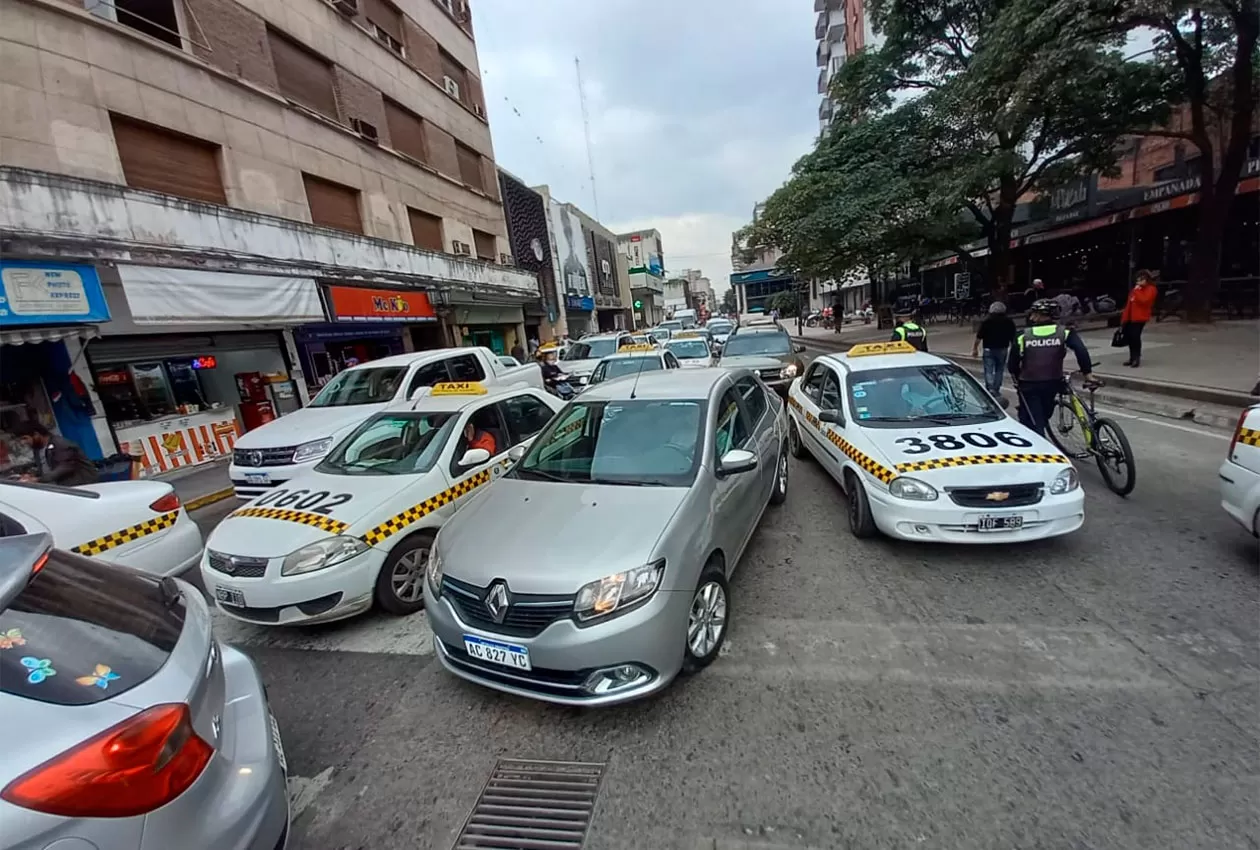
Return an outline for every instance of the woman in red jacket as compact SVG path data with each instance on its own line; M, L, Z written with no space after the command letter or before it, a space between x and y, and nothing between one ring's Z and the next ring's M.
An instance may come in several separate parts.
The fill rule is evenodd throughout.
M1122 328L1129 347L1130 359L1122 365L1136 368L1140 365L1141 351L1141 337L1144 326L1150 320L1157 295L1154 274L1147 270L1139 270L1136 276L1136 284L1131 290L1121 316Z

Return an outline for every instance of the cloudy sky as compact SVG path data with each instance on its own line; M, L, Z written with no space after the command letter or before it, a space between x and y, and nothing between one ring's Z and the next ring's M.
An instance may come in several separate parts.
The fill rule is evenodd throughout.
M531 185L548 184L557 199L577 205L616 232L655 227L662 233L667 271L702 268L719 292L727 288L731 232L749 221L753 205L783 183L794 160L809 149L818 129L813 3L801 0L472 0L483 83L498 164ZM580 59L589 115L598 205L591 187L574 58Z

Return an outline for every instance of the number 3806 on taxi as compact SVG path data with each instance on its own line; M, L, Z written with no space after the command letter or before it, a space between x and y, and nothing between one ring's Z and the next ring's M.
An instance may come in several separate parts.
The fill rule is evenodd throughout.
M968 373L955 364L901 342L856 345L846 353L819 357L789 389L789 442L796 457L813 456L842 486L847 496L849 525L858 538L881 533L900 539L968 543L995 543L1031 540L1067 534L1081 527L1084 517L1084 498L1075 467L1052 443L1009 417Z

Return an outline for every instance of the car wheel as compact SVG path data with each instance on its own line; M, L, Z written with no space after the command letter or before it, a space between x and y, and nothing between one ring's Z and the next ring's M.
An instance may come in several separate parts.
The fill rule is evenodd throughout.
M771 505L781 505L786 501L788 488L789 475L788 446L785 444L780 447L779 457L772 492L769 500Z
M808 451L804 446L798 427L795 421L790 419L788 428L789 434L789 444L792 456L798 459L806 459L809 455Z
M402 541L389 554L377 577L374 595L376 604L386 612L397 615L407 615L423 609L424 603L423 589L429 553L434 537L431 533L421 533Z
M878 530L875 524L866 491L858 475L851 470L845 472L845 488L848 505L848 517L851 531L856 538L863 539L874 537Z
M730 615L729 587L721 566L712 560L701 575L689 609L682 673L688 675L694 674L706 667L716 659L725 640Z

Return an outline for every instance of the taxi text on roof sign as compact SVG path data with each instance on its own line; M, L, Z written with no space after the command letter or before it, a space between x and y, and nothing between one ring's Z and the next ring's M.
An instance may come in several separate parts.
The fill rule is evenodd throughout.
M698 338L702 335L694 331L686 331L675 335L675 339L689 339Z
M627 345L624 345L619 348L619 352L655 352L656 350L655 346L648 344L631 344Z
M853 357L893 354L917 353L918 349L909 343L899 340L887 342L859 344L854 346L847 352L847 356Z
M480 382L444 382L435 384L431 392L431 396L478 396L487 394L488 390Z

